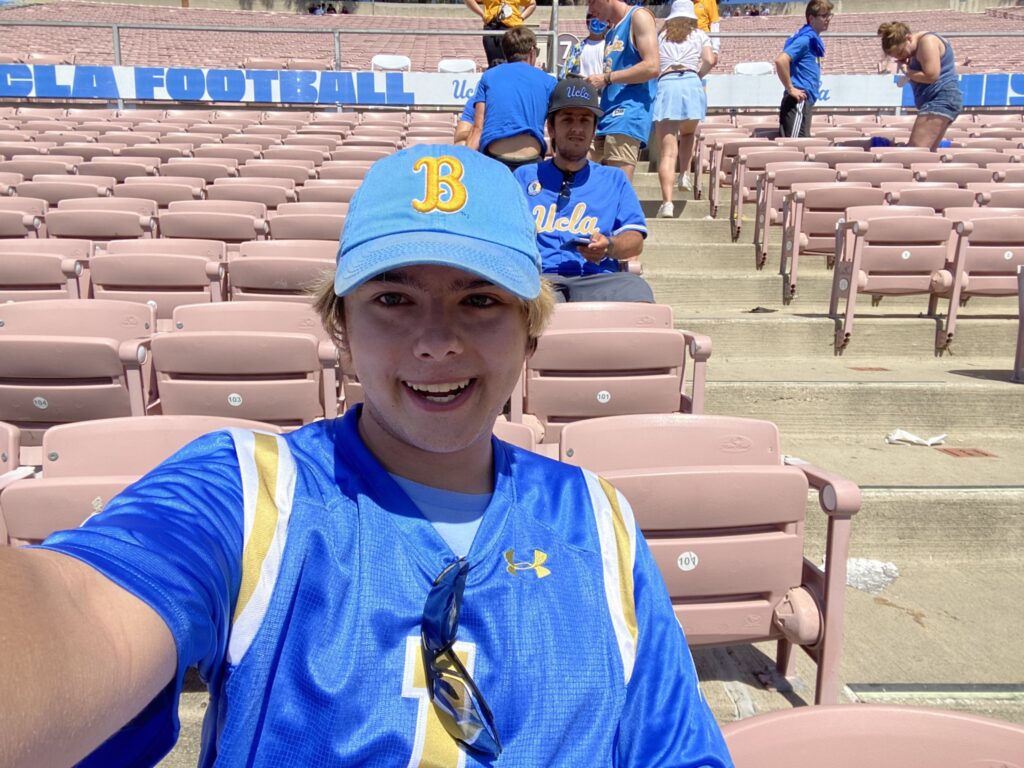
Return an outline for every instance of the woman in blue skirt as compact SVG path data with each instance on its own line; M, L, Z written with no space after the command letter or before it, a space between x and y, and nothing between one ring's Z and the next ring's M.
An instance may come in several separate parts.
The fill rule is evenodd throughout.
M658 172L662 195L662 204L658 212L658 218L673 218L675 213L672 198L674 185L684 189L692 189L692 183L688 173L694 150L694 133L699 122L706 116L707 102L703 78L714 67L715 57L711 41L707 34L697 28L697 18L692 0L675 0L663 30L659 35L660 73L653 108L653 118L660 155ZM677 162L680 173L676 179Z

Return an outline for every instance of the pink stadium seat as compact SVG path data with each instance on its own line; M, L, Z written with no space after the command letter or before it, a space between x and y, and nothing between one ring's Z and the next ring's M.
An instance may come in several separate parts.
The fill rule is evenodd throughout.
M329 136L297 135L288 136L281 144L281 148L296 147L310 147L316 149L321 149L326 152L328 156L341 145L341 140Z
M207 433L231 427L273 433L281 431L275 425L224 417L176 415L99 419L55 426L44 433L42 448L42 467L39 476L12 483L0 491L0 533L5 527L9 540L0 538L0 544L18 545L38 542L55 531L79 526L88 517L101 513L113 497L189 442Z
M233 301L255 300L310 301L312 287L334 270L338 243L337 238L331 240L315 240L305 239L258 241L242 243L237 254L231 256L229 267L231 282L231 297Z
M129 176L155 176L160 162L160 158L144 157L138 157L126 158L100 158L78 164L78 173L113 177L119 182L123 182Z
M378 148L350 146L344 144L331 153L331 160L367 160L373 162L392 153L391 151Z
M711 340L705 336L673 328L669 306L626 303L571 303L557 306L552 321L539 340L536 352L527 360L521 399L514 391L510 420L530 423L544 443L556 443L563 425L579 420L628 413L699 413L703 412L707 361L711 352ZM687 395L686 368L688 355L692 359L691 394Z
M924 149L908 147L877 147L870 150L876 161L887 164L899 164L906 168L910 168L913 163L936 163L941 161L941 156L937 153Z
M270 236L276 240L292 240L297 239L338 241L343 229L349 203L341 202L298 202L280 205L270 221Z
M66 143L63 147L64 151L70 152L77 156L81 156L86 161L98 159L111 158L114 156L116 147L111 145L94 143L90 144Z
M23 156L14 156L14 159L0 161L0 172L19 173L26 179L30 180L37 174L74 174L78 162L69 161L51 157L47 155L34 159L29 155Z
M835 339L835 354L841 354L851 341L858 294L871 294L874 302L887 295L901 296L921 294L929 297L949 291L954 279L947 266L947 256L953 221L937 215L930 208L906 206L859 206L848 209L844 220L838 225L836 241L836 262L829 308L829 315L837 318L840 301L844 302L841 327L837 329Z
M791 149L748 147L740 150L733 165L732 176L729 182L730 190L730 210L729 217L732 237L733 241L739 240L745 203L756 203L756 187L766 168L770 164L776 166L787 163L799 166L805 162L803 151L795 148Z
M857 149L849 147L843 148L812 148L807 151L807 160L814 162L823 162L834 168L841 163L851 163L870 162L874 159L871 154L862 149Z
M153 338L153 357L163 414L227 415L293 426L338 415L336 372L338 350L321 327L318 316L308 304L264 301L179 306L174 312L172 331Z
M263 159L274 160L307 160L313 162L317 167L330 158L330 151L327 149L321 149L309 147L293 146L283 146L269 148L263 152Z
M154 309L146 305L123 302L67 299L0 304L0 411L8 421L20 427L24 446L27 437L37 446L42 431L55 424L98 418L145 414L147 400L145 375L149 341L155 325Z
M724 645L777 640L776 668L790 678L795 672L794 645L802 648L818 664L814 703L834 704L838 696L847 559L852 516L860 509L860 490L853 482L805 463L784 464L777 429L771 422L719 416L648 414L591 419L566 425L561 434L559 459L594 471L624 494L657 562L690 645ZM805 513L809 488L816 489L828 529L824 571L804 555Z
M39 174L32 180L22 182L16 186L17 194L22 197L35 198L45 200L50 205L57 205L60 201L68 199L95 199L109 196L115 183L113 177L90 177L82 178L76 175L58 176Z
M987 167L989 163L1004 163L1009 161L1009 157L997 150L978 148L955 148L944 150L941 154L944 162L959 163L966 162L975 164L981 167Z
M791 191L793 184L802 184L819 182L827 184L836 180L836 171L823 164L806 162L798 166L767 167L765 173L758 180L756 199L755 226L753 239L757 269L762 269L767 258L768 228L782 225L782 213L785 196Z
M91 258L93 246L90 241L44 238L0 240L0 303L18 301L53 299L74 299L83 298L85 294L82 276Z
M222 301L225 293L226 247L221 241L157 238L153 239L118 240L108 243L104 251L93 257L91 264L92 291L96 298L145 303L155 308L158 331L169 327L173 311L178 305Z
M286 160L273 160L255 159L247 162L237 170L242 177L253 176L259 176L285 178L293 180L299 186L309 179L317 177L316 166L313 161L296 159Z
M264 150L281 144L281 140L275 136L246 133L238 133L224 136L222 139L223 144L228 145L232 145L257 146Z
M493 433L498 439L529 451L537 451L536 435L533 430L525 424L512 422L500 418L495 422ZM2 465L0 465L0 478L2 478ZM0 431L0 439L4 436ZM2 423L0 424L0 430L2 430Z
M347 179L349 180L338 179L328 180L321 179L317 180L310 180L297 191L299 202L340 202L349 203L362 180Z
M948 349L954 338L959 307L970 298L985 296L1013 296L1019 293L1017 274L1024 265L1024 218L1017 212L1009 217L987 217L956 222L952 286L950 291L945 327L937 332L936 341L937 354Z
M969 189L953 188L941 188L927 187L919 188L912 183L900 189L886 192L886 202L891 205L916 206L923 206L931 208L936 212L940 213L949 207L969 207L975 203L975 193Z
M154 200L124 197L106 197L101 198L70 198L61 201L57 208L52 208L47 212L45 220L49 236L106 241L123 238L157 237L156 220L158 206Z
M206 188L206 197L210 200L231 200L255 202L262 204L269 209L276 209L278 205L296 200L294 184L290 179L280 179L293 185L290 189L285 186L265 183L264 179L250 180L240 177L235 179L223 179L218 182L229 181L234 183L216 183Z
M266 206L260 203L222 200L173 201L159 216L160 232L165 237L221 240L231 244L265 237L269 230L266 219Z
M159 160L163 163L174 157L185 157L190 156L193 150L188 145L174 144L143 144L130 147L126 146L118 151L118 156L122 158L154 158Z
M789 304L797 294L799 258L804 255L824 255L828 264L834 262L836 243L836 223L843 218L847 207L865 205L881 205L884 201L884 193L863 182L799 183L792 185L790 194L786 197L783 209L783 232L780 257L780 273L783 278L783 302Z
M710 158L709 177L709 207L711 217L717 217L721 194L721 188L732 180L733 166L741 149L759 146L772 149L772 144L766 139L747 138L739 139L722 137L715 140Z
M877 188L884 182L896 181L914 183L913 172L909 169L898 165L887 163L859 164L852 164L840 163L836 169L838 181L849 182L867 182Z
M204 183L202 179L197 179L198 184L188 183L185 177L137 177L146 179L152 183L140 184L134 184L127 182L115 185L113 191L114 197L125 198L136 198L150 200L156 203L160 208L166 208L171 202L183 200L196 200L204 197Z
M283 58L274 58L250 56L246 56L242 63L242 69L285 70L287 66L287 60Z
M1020 383L1024 383L1024 269L1018 269L1018 331L1014 367L1012 376L1012 380Z
M727 723L722 732L736 768L863 768L962 768L969 766L1000 768L1024 768L1024 729L1015 724L959 712L878 704L803 707L768 713Z
M45 200L26 197L0 197L0 238L17 238L36 237L42 235L43 217L49 206Z
M711 160L714 153L714 147L717 140L738 140L750 137L749 131L739 129L731 125L716 125L705 122L698 125L695 135L693 166L693 193L694 199L699 199L704 195L703 182L704 174L709 173Z
M159 166L158 173L163 177L181 176L202 178L208 184L212 183L218 178L238 175L237 162L226 158L213 159L209 158L171 158L168 162Z
M191 149L193 158L212 159L231 159L239 163L243 163L262 157L263 149L259 144L239 144L227 145L220 143L213 144L202 144Z
M1024 186L1001 189L994 188L989 191L976 192L977 201L979 205L1009 208L1024 208Z
M914 164L913 168L917 181L953 181L964 189L969 182L984 182L993 180L993 172L989 170L975 166L969 166L963 163L945 163L936 165L926 164Z

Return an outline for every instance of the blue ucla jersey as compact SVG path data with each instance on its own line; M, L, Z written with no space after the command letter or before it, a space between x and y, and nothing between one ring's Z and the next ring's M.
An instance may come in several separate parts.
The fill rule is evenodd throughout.
M722 737L699 691L693 664L661 578L624 499L596 476L494 440L495 489L472 548L456 648L489 704L505 748L499 759L484 764L458 748L435 715L426 690L418 636L424 603L433 580L454 557L442 539L366 448L358 435L358 408L341 419L316 423L285 436L230 430L206 436L189 445L119 496L80 529L55 534L43 545L89 563L156 609L173 633L180 663L176 678L146 710L84 761L83 766L153 765L177 738L177 701L186 667L197 666L211 690L199 765L322 768L344 766L677 766L719 768L731 765Z
M615 83L606 87L602 92L601 107L604 113L597 126L597 135L620 134L637 138L644 147L650 135L652 121L651 111L656 89L656 79L644 83L628 84ZM632 23L635 12L648 12L637 7L632 7L621 21L610 30L606 38L604 72L624 70L640 62L642 58L632 39Z
M527 133L536 140L543 155L547 149L544 134L544 126L549 98L556 81L551 75L526 62L508 62L488 69L482 76L471 102L484 101L486 108L480 141L480 149L485 152L488 146L495 141Z
M520 167L514 174L524 191L536 225L538 245L541 254L544 272L569 276L619 271L619 262L608 257L597 265L580 256L572 241L600 232L609 238L628 230L639 231L645 238L647 234L646 221L636 194L625 175L620 169L589 162L575 174L567 197L561 196L564 174L551 160Z

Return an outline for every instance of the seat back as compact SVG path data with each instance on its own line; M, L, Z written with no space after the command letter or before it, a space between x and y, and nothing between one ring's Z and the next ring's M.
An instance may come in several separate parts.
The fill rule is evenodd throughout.
M924 206L940 213L950 207L971 207L975 201L975 193L970 190L958 188L939 188L929 187L919 188L909 185L900 190L886 193L886 199L891 205Z
M275 433L281 431L275 425L233 418L183 415L100 419L56 426L46 432L43 439L41 476L12 483L0 493L0 529L6 528L12 545L38 542L55 531L79 526L87 518L102 511L116 494L193 440L212 431L229 428L249 429Z
M1017 278L1018 270L1024 266L1024 218L1018 214L1006 217L987 217L956 223L956 252L955 273L961 287L960 299L972 296L1012 296L1018 293Z
M334 269L338 245L336 240L319 240L298 239L286 240L253 241L242 243L237 254L232 256L230 263L232 301L272 300L285 301L310 301L312 288L328 273Z
M872 187L858 186L839 182L831 184L794 185L792 189L795 196L794 203L801 211L794 211L795 216L798 212L799 229L794 234L798 237L800 253L833 253L835 246L835 225L849 207L867 205L881 205L885 201L881 190Z
M57 239L53 238L33 239L0 240L0 303L6 302L51 299L76 299L82 296L81 277L92 255L93 245L91 241Z
M966 766L1009 768L1024 768L1024 729L1017 725L958 712L887 705L872 704L804 707L769 713L728 723L721 730L736 768L815 768L826 765L832 768L858 768L869 765L875 768L962 768Z

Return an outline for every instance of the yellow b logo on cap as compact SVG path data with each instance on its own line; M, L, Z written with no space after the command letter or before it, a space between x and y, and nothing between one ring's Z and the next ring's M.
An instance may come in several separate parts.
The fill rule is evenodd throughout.
M417 212L426 213L436 210L446 213L453 213L464 207L468 198L466 187L460 182L464 171L462 164L455 157L449 156L420 158L413 166L413 172L426 171L424 200L412 200L412 205ZM442 190L447 193L447 199L441 200Z

